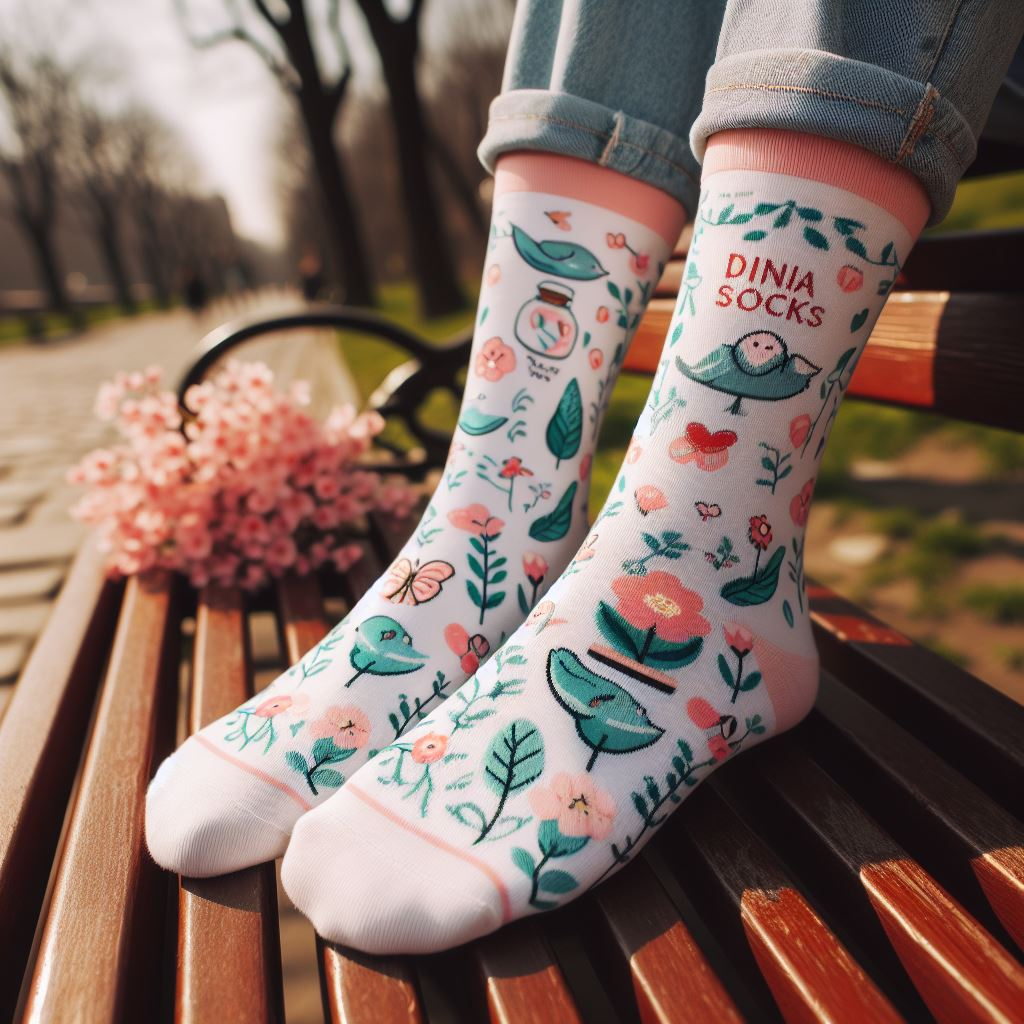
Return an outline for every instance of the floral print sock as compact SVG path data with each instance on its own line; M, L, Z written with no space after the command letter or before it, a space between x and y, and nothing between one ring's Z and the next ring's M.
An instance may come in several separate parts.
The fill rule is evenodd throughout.
M865 342L928 211L919 185L905 173L847 145L769 132L710 150L685 280L654 385L617 481L584 546L526 621L462 689L415 728L380 751L336 796L298 821L281 874L287 893L325 937L371 953L426 953L466 942L519 917L563 906L628 863L697 784L726 759L800 721L815 700L818 671L803 577L804 535L820 454Z
M327 798L373 753L392 744L466 680L528 615L585 537L591 455L613 383L654 284L683 225L681 206L649 186L608 170L561 157L516 153L500 163L475 335L457 431L438 487L400 556L324 640L256 697L187 740L158 770L146 798L146 836L150 851L159 864L186 875L214 875L280 856L297 817Z

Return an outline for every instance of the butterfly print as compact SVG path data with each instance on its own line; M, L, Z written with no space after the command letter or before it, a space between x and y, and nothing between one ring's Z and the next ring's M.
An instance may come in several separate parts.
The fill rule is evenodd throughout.
M720 505L714 503L710 504L701 501L695 502L695 507L703 522L707 522L712 518L716 518L720 516L722 511Z
M442 585L456 573L451 563L441 560L431 560L420 566L418 561L412 563L407 557L400 557L391 566L388 574L389 578L381 595L396 604L418 605L431 601L442 592Z

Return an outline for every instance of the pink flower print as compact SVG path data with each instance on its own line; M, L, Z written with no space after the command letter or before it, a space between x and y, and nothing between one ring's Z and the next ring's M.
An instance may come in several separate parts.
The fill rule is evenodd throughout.
M596 532L589 535L575 556L573 561L578 562L590 560L596 555L596 544L598 540L598 535Z
M707 742L708 749L714 759L719 762L727 759L731 751L728 743L722 735L716 735L709 738Z
M592 369L597 370L602 366L604 359L603 352L599 349L591 349L588 358L589 363Z
M522 460L518 457L511 457L503 460L499 476L503 478L515 478L521 476L533 476L534 472L522 466Z
M596 310L596 318L597 322L602 324L607 322L609 319L609 311L607 307L602 305Z
M761 551L766 550L771 543L773 535L771 525L766 516L762 515L750 516L748 534L751 543Z
M489 266L486 273L486 280L487 284L492 286L497 284L501 279L501 266L495 263Z
M633 253L630 258L629 263L631 269L637 277L641 277L648 269L650 262L650 256L645 253Z
M626 239L624 233L614 233L608 232L606 235L606 241L609 248L616 249L623 249L626 245Z
M860 290L863 285L864 277L863 272L857 267L850 265L844 265L837 273L836 281L841 290L845 293L851 293Z
M815 482L814 477L805 483L799 493L792 498L789 508L791 518L795 525L801 527L805 526L808 520Z
M702 698L692 698L687 703L686 707L688 716L697 727L704 730L718 728L721 717L708 701Z
M806 414L801 414L793 419L790 424L789 431L790 439L795 449L800 447L806 439L810 430L812 421L810 415Z
M500 337L495 336L485 342L475 361L475 373L490 382L496 382L508 373L514 370L516 365L515 353L512 348L502 342Z
M683 586L680 580L668 573L656 571L643 576L635 575L620 576L612 584L612 589L618 598L617 612L633 626L644 631L653 629L660 638L671 641L682 641L694 636L706 636L710 631L710 624L700 613L703 608L703 601L699 594Z
M488 640L481 634L470 635L466 629L458 624L454 623L447 626L444 631L445 640L450 649L459 657L462 670L468 674L473 674L479 667L481 659L487 656L490 649Z
M529 551L523 554L522 562L524 573L534 587L540 586L549 571L549 566L545 559L539 554L535 552Z
M589 774L570 775L566 773L557 773L547 787L535 787L530 794L530 807L540 820L555 820L560 833L567 837L585 837L603 841L610 834L617 811L616 803L611 794L598 787Z
M727 645L739 656L749 653L754 646L752 633L746 626L733 622L726 622L723 626L723 632Z
M253 712L256 717L271 718L284 714L295 715L302 715L308 708L311 700L307 694L297 694L293 695L284 694L268 698L259 704Z
M588 454L581 459L578 473L580 481L586 481L590 472L592 464L592 456ZM542 495L542 497L551 497L549 492Z
M316 739L331 738L340 749L359 749L367 745L371 732L371 724L366 714L359 708L353 705L328 706L319 718L309 724L308 729L311 736Z
M647 516L653 511L661 510L668 506L667 498L662 490L653 485L643 485L634 491L634 499L638 509L642 515Z
M728 463L728 449L737 442L737 434L730 430L709 431L704 424L694 422L687 426L683 435L675 439L670 445L669 452L671 458L679 464L693 463L701 470L713 472L722 468Z
M499 518L492 516L487 508L481 504L475 503L463 508L451 510L448 514L448 520L455 527L480 537L491 539L497 536L505 526L505 522Z
M566 231L571 231L571 225L569 220L571 216L571 211L546 211L546 215L553 224L561 230Z
M633 465L639 460L643 453L643 448L634 437L628 447L624 460L626 464Z
M411 755L414 761L421 764L430 764L442 759L447 749L448 737L438 733L429 733L416 740L411 750Z

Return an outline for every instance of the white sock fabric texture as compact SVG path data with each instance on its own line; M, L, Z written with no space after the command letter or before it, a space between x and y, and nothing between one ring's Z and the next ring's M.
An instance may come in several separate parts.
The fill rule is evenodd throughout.
M628 863L695 786L727 758L799 722L814 702L819 674L803 581L804 532L821 452L863 346L913 240L896 217L851 192L786 174L723 170L706 178L685 278L656 379L619 477L582 550L526 621L455 696L365 765L342 791L299 821L284 860L282 880L290 897L326 938L372 953L423 953L444 949L488 933L513 919L563 906Z
M658 233L612 210L555 194L511 191L497 195L465 393L452 448L439 486L400 557L321 643L249 702L197 733L160 766L147 795L146 836L151 855L164 867L188 875L216 875L280 856L297 817L328 798L375 752L390 745L458 688L527 616L586 536L590 460L602 417L633 331L670 250Z

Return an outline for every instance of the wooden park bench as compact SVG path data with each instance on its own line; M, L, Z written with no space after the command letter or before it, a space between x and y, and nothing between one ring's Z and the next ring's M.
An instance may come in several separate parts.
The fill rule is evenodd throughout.
M802 726L724 766L665 824L649 847L609 883L561 911L527 920L449 954L415 958L375 959L321 942L318 949L325 1016L347 1024L435 1021L837 1021L1024 1021L1024 708L824 587L808 589L823 662L821 699ZM156 765L182 736L245 701L252 689L246 617L256 608L274 609L287 659L296 660L326 633L325 594L353 601L386 565L413 524L374 521L364 557L346 579L288 579L255 600L212 586L197 593L162 572L119 584L103 581L99 556L91 543L80 553L0 725L0 1018L45 1022L257 1022L283 1019L276 881L272 864L209 880L175 879L155 869L143 845L143 792ZM906 268L908 289L894 295L875 330L850 390L859 396L1024 432L1024 303L1014 259L1022 240L987 238L923 243ZM467 358L468 339L438 350L371 316L330 308L220 331L193 371L192 380L241 339L292 326L356 327L391 339L411 355L374 398L384 414L405 421L420 448L405 467L418 476L443 459L449 439L415 416L430 388L451 388ZM681 277L681 258L668 268L628 358L627 371L652 373ZM952 266L986 292L945 291Z

